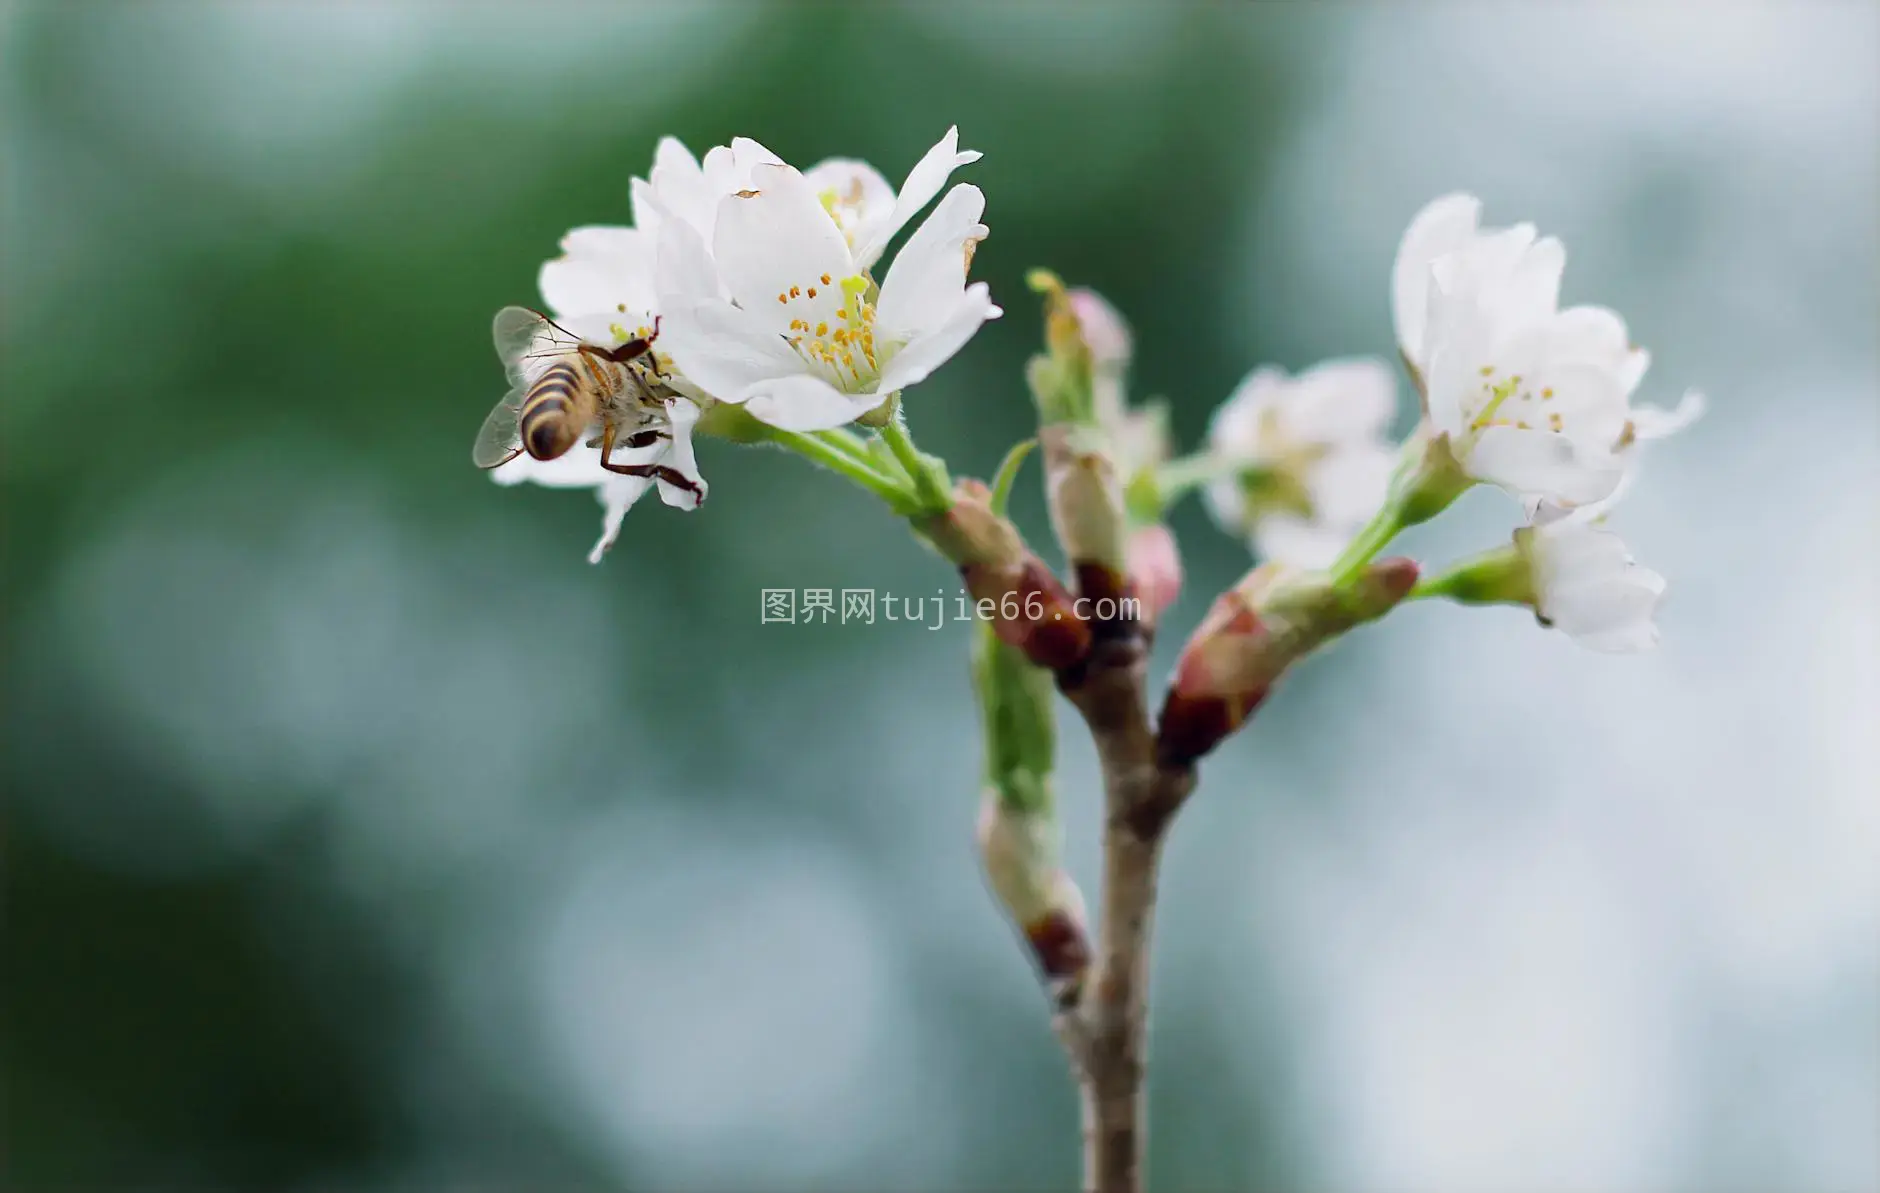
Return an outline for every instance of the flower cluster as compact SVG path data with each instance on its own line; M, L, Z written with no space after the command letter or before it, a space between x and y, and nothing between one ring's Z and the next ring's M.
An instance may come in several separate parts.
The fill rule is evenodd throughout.
M1689 426L1704 403L1692 392L1672 411L1634 403L1650 361L1612 309L1559 304L1565 248L1530 225L1484 227L1479 199L1455 193L1432 201L1409 222L1390 272L1390 300L1399 354L1418 397L1418 423L1400 444L1388 437L1397 413L1395 370L1378 359L1339 358L1293 373L1268 364L1252 370L1213 414L1202 450L1177 457L1164 403L1130 401L1127 382L1135 341L1123 316L1101 296L1036 270L1031 284L1046 297L1046 349L1026 374L1039 408L1051 519L1084 588L1128 586L1153 595L1158 614L1176 598L1182 567L1164 512L1185 493L1199 491L1215 521L1264 560L1351 585L1401 529L1433 517L1473 484L1495 486L1516 499L1521 522L1505 545L1419 584L1411 596L1520 603L1591 648L1626 651L1650 645L1663 578L1636 564L1606 522L1636 476L1644 444ZM477 451L499 482L595 488L607 512L596 560L614 540L626 510L654 486L667 504L693 509L708 493L692 447L693 431L791 448L877 492L945 554L959 487L907 437L899 395L950 359L999 308L967 273L986 228L981 190L949 179L976 158L950 129L910 170L898 190L866 162L837 157L800 171L754 140L739 137L698 157L672 137L660 141L648 176L630 181L631 225L576 227L539 274L548 330L497 326L513 386ZM534 409L593 411L585 428L556 428L554 451L523 450L518 429ZM584 408L575 400L581 369L555 369L546 343L585 353L599 396ZM880 275L887 245L931 206ZM948 558L970 573L979 563L957 551Z
M742 437L768 437L830 462L853 444L791 441L786 433L828 432L865 419L880 424L892 415L891 400L953 357L986 320L999 316L985 285L966 282L974 247L987 236L980 190L955 184L908 239L878 282L874 273L891 238L940 195L953 171L981 156L958 148L957 130L951 130L910 171L898 192L866 162L832 158L801 172L755 141L741 137L696 157L675 138L662 139L647 177L630 182L632 225L576 227L561 242L562 255L541 267L538 288L557 325L604 352L639 337L652 343L630 366L639 396L638 441L603 462L601 435L549 460L521 454L493 470L498 481L596 488L607 512L595 559L612 543L625 511L666 468L688 483L659 485L668 504L695 507L706 493L689 441L696 425L711 431L718 407L738 406L761 426ZM850 461L859 479L886 471L885 484L909 480L884 462ZM604 401L595 417L603 431L613 415ZM640 475L624 474L609 463L638 468Z
M613 543L626 511L651 487L670 505L695 509L708 494L693 448L694 434L788 449L874 493L955 570L986 618L974 631L972 678L985 745L977 839L987 880L1052 994L1060 1033L1093 1091L1112 1091L1102 1068L1138 1054L1143 960L1159 839L1196 782L1197 763L1249 720L1302 658L1416 599L1517 605L1591 649L1629 652L1652 646L1664 578L1636 564L1607 522L1639 471L1645 444L1686 428L1703 410L1695 392L1670 411L1634 403L1650 361L1611 309L1559 304L1565 249L1530 226L1483 228L1479 200L1459 193L1435 200L1409 223L1391 271L1390 298L1400 357L1419 399L1417 423L1395 443L1397 369L1377 359L1337 358L1297 371L1255 367L1214 412L1200 450L1178 455L1166 403L1129 394L1135 336L1111 303L1040 268L1026 276L1044 306L1044 343L1023 374L1039 417L1036 436L1012 447L990 482L960 477L913 445L903 393L950 360L999 309L968 272L986 230L982 192L950 176L977 159L950 129L895 188L865 162L832 158L802 172L748 138L695 155L670 137L630 189L632 225L575 228L538 278L547 313L506 307L492 329L511 389L485 420L472 456L500 482L596 488L607 514L594 561ZM1181 650L1158 707L1143 681L1153 638L1178 602L1186 575L1167 512L1191 492L1261 561L1210 604ZM1058 699L1082 713L1105 776L1103 932L1093 945L1083 894L1063 865L1054 776ZM1383 553L1402 531L1437 516L1476 484L1510 497L1508 539L1431 575L1416 559ZM1062 569L1035 550L1007 512L1013 485L1035 447ZM1093 1148L1134 1180L1134 1146ZM1137 1100L1100 1093L1101 1117ZM925 211L890 262L884 250Z
M1400 355L1419 395L1421 419L1402 445L1386 438L1397 408L1392 370L1374 358L1329 360L1294 375L1266 365L1248 375L1213 415L1204 451L1170 460L1159 410L1130 408L1116 395L1098 406L1118 445L1150 443L1151 449L1117 452L1154 476L1131 487L1152 513L1187 490L1199 487L1216 522L1267 560L1351 580L1400 529L1435 515L1476 482L1497 486L1517 498L1525 520L1508 546L1421 586L1416 595L1519 602L1595 650L1638 650L1656 640L1651 618L1664 580L1636 564L1604 523L1638 468L1641 444L1687 427L1703 410L1702 396L1689 392L1674 411L1632 403L1650 362L1614 311L1594 306L1560 307L1558 297L1565 256L1561 243L1525 224L1502 230L1481 227L1479 200L1459 193L1433 201L1411 221L1392 270L1391 299ZM1128 344L1127 328L1092 330L1092 340Z
M1652 616L1665 584L1661 576L1639 566L1603 522L1637 470L1641 443L1679 431L1700 416L1704 399L1688 391L1675 411L1632 403L1649 366L1649 353L1633 345L1622 317L1603 306L1558 306L1565 253L1561 243L1525 224L1505 229L1482 228L1479 199L1458 193L1433 201L1414 218L1401 243L1393 271L1392 303L1400 349L1422 397L1430 454L1468 479L1497 485L1522 500L1529 523L1515 535L1518 586L1499 599L1517 599L1591 649L1615 651L1643 650L1657 640ZM1479 561L1457 571L1481 573Z

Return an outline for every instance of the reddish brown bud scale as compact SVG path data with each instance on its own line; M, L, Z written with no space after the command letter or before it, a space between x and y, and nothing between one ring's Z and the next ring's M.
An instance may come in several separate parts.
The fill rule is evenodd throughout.
M1157 755L1162 765L1179 766L1191 764L1240 727L1270 691L1271 681L1243 662L1258 649L1268 635L1259 615L1237 588L1219 596L1179 658L1158 722Z
M1058 578L1035 556L1026 556L1015 569L970 564L959 569L966 587L992 622L994 633L1036 665L1055 672L1076 665L1089 652L1092 636L1090 624L1076 616L1073 598Z
M1089 622L1077 616L1077 605L1064 585L1027 546L1011 522L993 509L990 490L980 481L968 479L957 482L949 510L919 525L924 538L959 567L963 582L1000 639L1022 652L1031 662L1054 672L1075 666L1088 654L1092 637Z
M1108 640L1136 635L1144 629L1136 615L1139 604L1127 577L1106 565L1085 562L1074 564L1074 580L1094 639Z
M1051 911L1023 928L1024 935L1043 976L1060 1007L1074 1002L1090 965L1091 957L1090 943L1083 923L1065 909Z
M1185 696L1175 688L1169 689L1160 714L1156 750L1157 764L1171 768L1190 765L1213 749L1218 743L1240 728L1272 689L1268 687L1239 697L1215 696Z

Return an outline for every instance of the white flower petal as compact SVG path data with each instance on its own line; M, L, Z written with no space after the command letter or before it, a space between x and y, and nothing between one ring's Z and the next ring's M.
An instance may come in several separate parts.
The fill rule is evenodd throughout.
M760 420L781 430L808 432L833 429L851 423L886 400L887 392L854 395L843 393L819 378L802 374L762 382L740 395L747 411Z
M1202 491L1203 501L1215 523L1229 534L1240 535L1247 533L1250 528L1246 501L1240 483L1230 476L1209 481Z
M664 215L685 220L704 233L709 233L719 195L709 188L700 162L682 142L669 136L661 138L656 148L654 164L648 175L649 189L658 199Z
M772 330L743 310L723 300L710 299L666 312L662 325L660 346L684 375L707 392L725 401L736 401L753 385L804 371L803 362Z
M1474 300L1445 294L1433 285L1430 306L1430 353L1423 363L1425 404L1432 426L1437 432L1457 436L1467 427L1471 411L1477 407L1482 377L1479 369L1496 358L1492 325Z
M1619 654L1643 653L1656 647L1659 638L1658 629L1647 610L1645 615L1611 629L1596 632L1584 631L1574 637L1580 646L1602 653Z
M893 215L895 192L885 178L868 163L856 159L832 158L818 163L803 173L804 177L844 234L853 251L871 240ZM873 263L873 258L864 260L857 252L857 268L865 269Z
M1653 405L1641 405L1630 408L1634 436L1640 441L1660 439L1683 430L1702 416L1708 406L1704 395L1696 390L1687 390L1673 410L1667 410Z
M694 428L700 416L699 407L686 399L670 399L665 404L669 419L671 439L660 462L676 471L696 486L695 492L661 479L657 480L661 499L667 505L688 510L697 508L708 494L708 485L700 474L692 442Z
M617 537L624 516L650 486L650 480L610 472L600 467L600 450L578 443L568 452L554 460L542 461L525 454L492 471L491 478L504 485L530 483L559 488L593 488L604 509L603 532L589 555L590 562L598 562Z
M1618 457L1580 445L1562 434L1494 425L1480 432L1460 461L1467 472L1476 479L1501 486L1517 495L1541 496L1569 506L1594 502L1611 494L1624 472Z
M1666 585L1662 575L1637 565L1618 536L1603 528L1576 522L1555 522L1532 530L1529 549L1534 562L1538 613L1587 648L1615 653L1647 649L1656 642L1657 634L1652 618Z
M1305 482L1318 522L1355 529L1371 518L1385 503L1397 462L1397 453L1378 440L1348 444L1315 462L1306 473Z
M597 497L604 508L602 534L588 554L590 564L598 564L617 539L626 513L645 492L651 482L645 478L609 474L610 480L597 490Z
M1508 288L1510 280L1535 244L1537 232L1533 225L1524 223L1510 228L1478 233L1458 248L1435 259L1431 264L1432 275L1445 292L1479 297L1498 296Z
M605 483L610 474L599 467L599 451L581 444L554 460L539 460L525 453L490 471L489 476L499 484L510 486L526 482L551 487L591 487Z
M542 265L537 283L548 308L559 317L613 310L622 305L637 311L654 310L657 301L653 273L653 252L643 233L634 228L587 225L570 231L561 241L562 256Z
M1391 420L1396 408L1396 383L1392 369L1376 359L1336 359L1320 363L1298 374L1292 381L1293 394L1281 418L1287 433L1299 438L1328 444L1373 437Z
M1532 542L1542 587L1550 589L1604 579L1621 574L1632 562L1632 556L1621 539L1611 531L1595 526L1556 523L1534 529Z
M878 260L888 241L938 194L954 169L978 160L982 156L978 151L958 151L958 130L956 125L915 165L904 181L888 218L870 232L869 237L857 246L856 257L860 267L865 269Z
M752 170L754 188L721 201L712 246L718 272L730 294L746 311L782 335L791 319L834 321L842 302L841 281L856 274L846 241L800 173L788 166L764 164ZM815 299L807 296L810 289L819 291Z
M974 284L953 299L953 309L938 326L923 332L899 350L887 364L876 387L883 395L911 386L923 380L960 350L984 322L1001 315L1003 311L991 302L987 285L982 282Z
M589 344L612 346L625 339L614 332L615 327L634 328L651 322L650 314L635 310L623 312L616 309L571 315L557 319L557 323L562 330ZM549 358L544 358L545 366Z
M1350 539L1349 528L1333 527L1285 514L1277 514L1260 519L1251 535L1254 550L1263 562L1276 562L1303 569L1320 570L1329 567L1336 559Z
M1590 649L1616 653L1644 650L1655 644L1658 636L1653 618L1666 584L1661 575L1634 564L1621 573L1563 587L1544 595L1541 611L1553 625Z
M781 166L786 164L783 159L755 140L747 137L738 137L733 139L729 147L705 163L705 177L715 204L726 196L754 186L755 172L759 166Z
M656 291L663 307L676 308L703 300L725 297L716 264L703 236L688 220L661 218L654 275Z
M1401 240L1392 269L1392 313L1400 347L1406 356L1419 364L1423 360L1430 268L1434 260L1463 246L1477 233L1482 203L1472 195L1459 193L1437 198L1415 215Z
M1261 460L1266 421L1270 414L1276 415L1290 383L1285 370L1267 364L1256 369L1245 376L1223 404L1216 408L1210 419L1208 436L1210 445L1216 452L1228 458L1251 463Z
M1630 359L1629 333L1622 317L1607 307L1580 305L1559 312L1552 322L1548 339L1548 357L1550 361L1591 363L1617 371L1624 377L1631 368L1638 367L1640 377L1644 368Z
M979 221L984 209L984 196L977 186L964 184L954 187L900 249L883 281L877 305L877 336L906 343L954 316L967 275L965 247L967 240L986 236L987 230Z
M633 227L654 244L658 243L662 222L668 217L650 181L637 177L630 180L629 188Z
M1565 260L1564 246L1557 238L1545 237L1527 245L1510 267L1506 275L1484 290L1485 300L1493 304L1504 327L1519 326L1548 319L1556 314Z
M1649 352L1642 348L1633 348L1627 352L1624 363L1620 371L1623 386L1628 397L1637 390L1649 368L1651 357Z

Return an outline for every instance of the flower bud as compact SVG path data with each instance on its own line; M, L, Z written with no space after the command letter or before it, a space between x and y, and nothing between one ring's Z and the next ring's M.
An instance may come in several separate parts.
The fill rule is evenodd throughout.
M1622 653L1648 649L1658 641L1654 613L1666 587L1664 577L1636 562L1622 540L1598 519L1568 515L1537 522L1515 531L1512 542L1460 562L1419 589L1422 595L1443 597L1464 604L1511 604L1530 608L1541 625L1560 629L1589 649Z
M993 510L991 490L982 482L969 479L957 482L949 510L921 521L917 527L929 543L957 566L970 595L978 601L980 614L990 621L996 634L1039 666L1056 672L1080 662L1090 648L1090 626L1076 615L1074 601L1062 583L1026 545L1014 526Z
M1092 289L1079 287L1067 290L1065 299L1071 314L1076 318L1081 338L1090 355L1094 369L1100 371L1121 370L1127 368L1133 354L1133 340L1127 323L1113 305Z
M1045 352L1033 358L1027 366L1027 377L1043 423L1071 422L1088 423L1094 420L1093 395L1094 362L1080 319L1062 280L1048 270L1035 269L1026 276L1029 287L1044 296Z
M1139 599L1140 619L1146 628L1152 629L1163 614L1178 598L1184 576L1178 545L1172 533L1166 526L1157 523L1134 528L1127 541L1125 551L1130 588Z
M1276 564L1262 565L1217 600L1184 648L1159 718L1157 748L1159 761L1168 766L1189 765L1240 727L1271 691L1273 685L1291 664L1327 640L1387 613L1408 594L1417 581L1417 564L1402 557L1373 563L1348 586L1335 585L1320 573L1293 573Z
M1043 449L1048 508L1055 533L1070 562L1080 570L1087 566L1102 568L1118 577L1108 586L1120 589L1124 562L1124 509L1122 489L1101 432L1097 427L1058 423L1044 426L1038 436Z
M1023 935L1057 1004L1063 1006L1074 1000L1091 960L1085 905L1080 890L1057 860L1057 824L1053 817L1021 810L1001 799L997 791L988 789L983 799L978 827L978 838L989 884Z

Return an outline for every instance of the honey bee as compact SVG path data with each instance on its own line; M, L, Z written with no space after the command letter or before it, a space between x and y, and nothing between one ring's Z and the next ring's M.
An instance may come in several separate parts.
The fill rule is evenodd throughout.
M616 447L645 448L671 436L669 430L657 425L665 420L664 388L650 352L659 332L657 317L650 333L609 348L586 341L538 311L514 306L500 310L492 323L494 343L512 387L486 418L473 449L473 462L482 469L498 468L524 452L544 462L564 455L599 425L599 433L587 439L588 446L600 448L602 468L625 475L662 480L703 498L696 485L674 469L661 464L617 464L610 459Z

